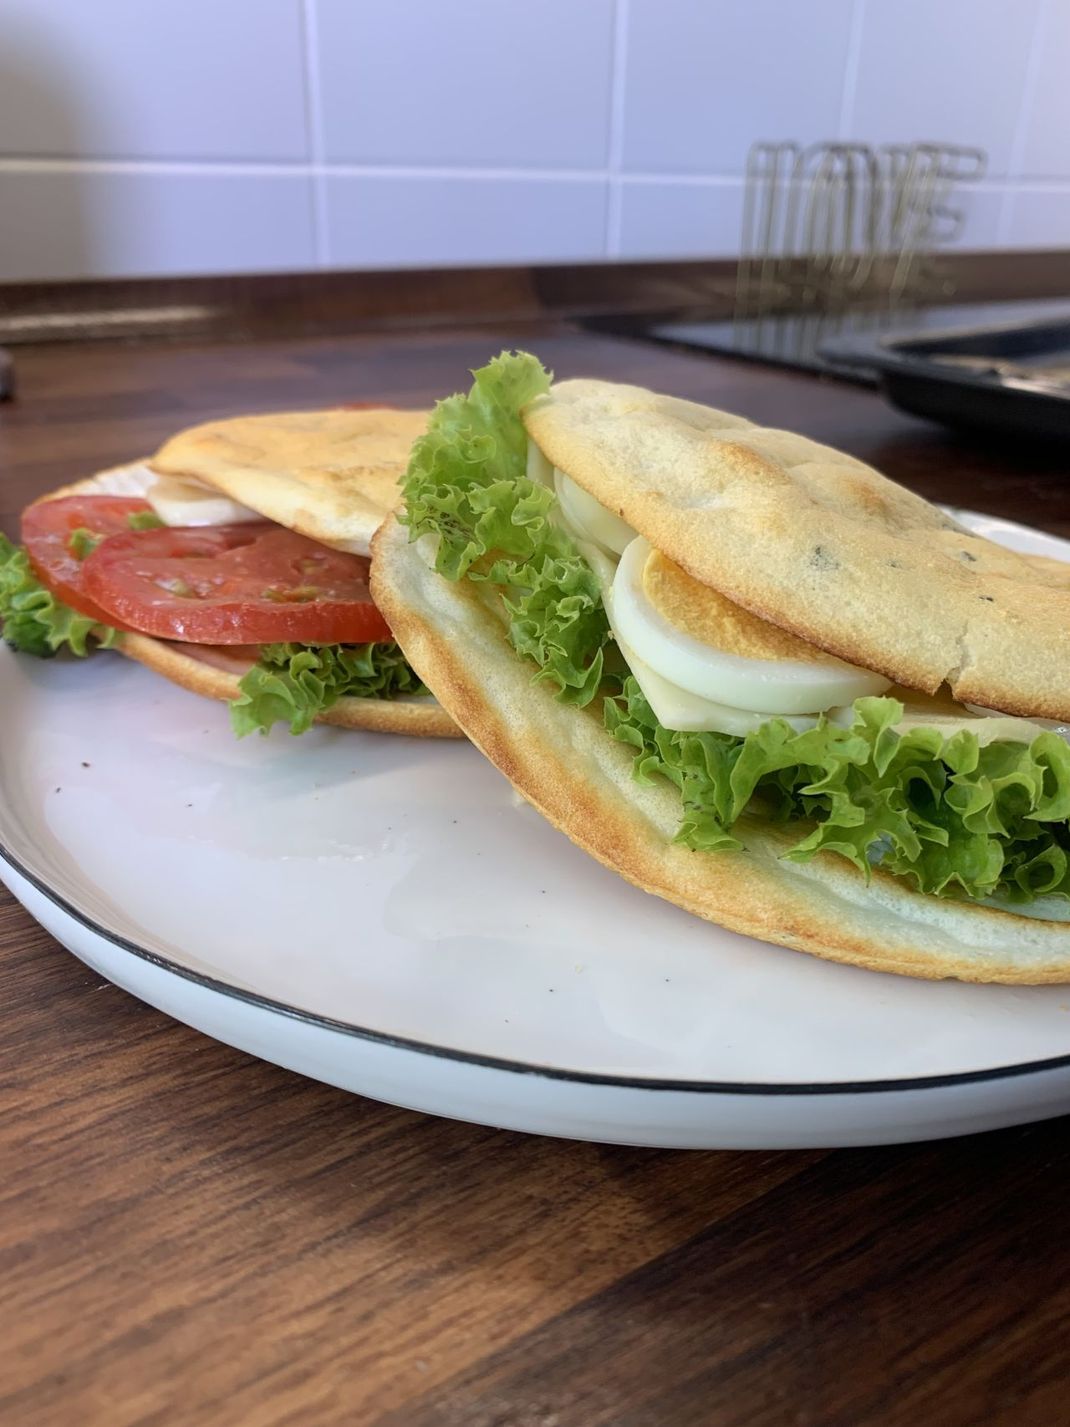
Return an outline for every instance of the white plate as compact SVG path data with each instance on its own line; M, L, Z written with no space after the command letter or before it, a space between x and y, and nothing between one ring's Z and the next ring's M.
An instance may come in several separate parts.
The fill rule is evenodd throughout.
M574 848L513 795L506 781L469 746L326 730L234 741L222 708L172 687L139 666L106 654L82 663L21 658L0 654L0 874L17 897L66 946L116 984L208 1034L290 1068L362 1094L443 1115L548 1134L649 1145L784 1147L888 1142L955 1134L1042 1118L1070 1110L1070 988L1003 988L917 982L825 963L714 928L628 886ZM1022 549L1070 559L1070 544L1002 522L966 515L973 528Z

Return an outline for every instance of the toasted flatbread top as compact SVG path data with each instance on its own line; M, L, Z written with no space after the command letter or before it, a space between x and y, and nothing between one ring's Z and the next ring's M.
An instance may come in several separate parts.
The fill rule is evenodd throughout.
M695 578L760 616L853 664L879 672L908 687L934 692L946 681L958 699L1027 716L1070 719L1070 574L1064 565L1019 555L966 531L951 516L848 455L789 432L766 428L706 406L604 381L574 380L556 385L523 413L527 430L547 458Z
M390 409L340 409L246 416L204 424L181 432L169 440L151 460L152 469L162 474L190 477L220 490L228 497L278 523L334 547L367 556L372 535L397 498L397 484L406 467L411 445L426 429L428 412Z

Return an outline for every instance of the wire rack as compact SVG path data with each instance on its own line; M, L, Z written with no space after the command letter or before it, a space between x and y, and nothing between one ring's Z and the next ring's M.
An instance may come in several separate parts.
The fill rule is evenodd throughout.
M874 148L863 144L820 143L805 147L789 142L753 144L747 159L742 238L735 304L737 319L748 320L776 311L836 313L863 303L876 311L914 304L932 295L935 283L946 296L947 288L932 257L961 235L965 215L956 202L958 188L983 177L987 161L983 149L923 142Z

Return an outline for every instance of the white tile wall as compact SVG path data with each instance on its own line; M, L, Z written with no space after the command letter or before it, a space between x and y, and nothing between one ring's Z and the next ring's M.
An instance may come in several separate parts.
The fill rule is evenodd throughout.
M988 249L1001 247L1001 226L1006 205L1007 185L986 183L959 190L954 196L950 206L961 212L963 223L955 246L967 249Z
M308 156L301 0L0 0L0 154L98 159L201 160L303 160Z
M1005 244L1011 247L1033 247L1039 245L1039 235L1049 235L1053 245L1070 247L1070 187L1022 185L1008 193L1008 204L1002 237Z
M1021 148L1018 171L1028 177L1070 179L1070 103L1067 96L1070 82L1070 6L1065 0L1048 0L1043 12L1035 46L1031 91L1023 108L1021 128Z
M847 126L848 136L881 143L930 138L981 147L988 151L990 176L1008 174L1015 131L1022 105L1027 72L1042 0L865 0L854 95Z
M606 225L607 183L601 179L578 179L354 175L331 174L326 180L326 224L329 237L328 260L332 266L347 268L452 265L524 261L534 253L548 261L589 260L603 256Z
M651 0L630 0L624 80L623 157L627 170L707 174L741 174L751 139L796 138L807 143L837 135L853 0Z
M728 256L739 252L743 205L743 182L739 178L686 180L674 179L625 178L621 184L619 250L620 257L635 259Z
M311 180L307 176L200 171L130 170L99 166L18 169L0 166L0 253L5 274L28 280L80 274L120 276L297 270L313 267L316 261Z
M604 169L608 159L613 0L387 0L319 0L314 50L319 69L324 157L331 161L372 165L425 165Z
M0 0L0 280L83 276L716 255L738 250L745 152L753 139L849 137L878 142L925 138L982 145L991 154L988 179L964 198L966 246L1070 246L1070 0L426 0Z

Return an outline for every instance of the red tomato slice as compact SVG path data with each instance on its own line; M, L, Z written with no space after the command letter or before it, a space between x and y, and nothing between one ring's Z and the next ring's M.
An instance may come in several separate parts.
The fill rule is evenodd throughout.
M352 643L390 639L389 627L372 602L368 586L370 560L331 548L268 522L192 529L161 528L115 535L100 545L86 560L83 569L85 590L106 612L140 632L165 639L208 644L255 644L290 641L306 643Z
M76 611L104 623L115 623L93 600L84 589L84 557L79 559L71 549L71 537L76 530L85 529L97 540L129 531L129 516L152 511L145 499L95 495L65 497L39 502L24 511L21 522L21 537L35 575L51 592Z

